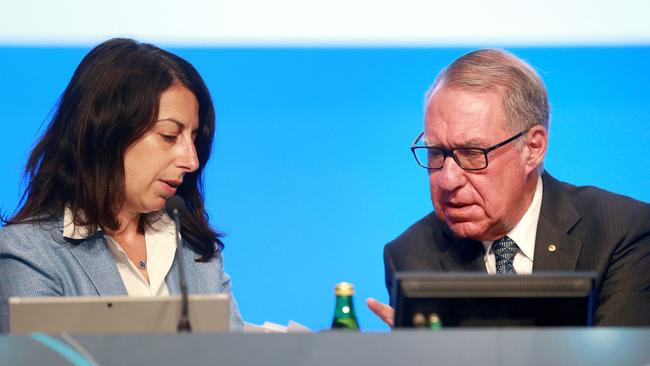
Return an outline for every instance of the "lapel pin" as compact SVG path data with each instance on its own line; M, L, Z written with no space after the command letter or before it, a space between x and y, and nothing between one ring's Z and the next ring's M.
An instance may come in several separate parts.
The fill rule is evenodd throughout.
M556 245L554 244L549 244L547 249L548 251L548 252L552 253L556 251L557 249Z

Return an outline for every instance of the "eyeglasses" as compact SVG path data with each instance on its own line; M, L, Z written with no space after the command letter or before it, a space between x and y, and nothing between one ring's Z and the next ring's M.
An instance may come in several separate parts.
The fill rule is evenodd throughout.
M446 158L451 156L458 166L465 170L472 171L485 169L488 165L488 153L501 147L506 145L527 133L527 129L493 146L486 148L462 148L446 149L435 147L421 146L417 146L422 140L424 132L420 133L411 146L411 150L418 164L424 168L429 169L442 169Z

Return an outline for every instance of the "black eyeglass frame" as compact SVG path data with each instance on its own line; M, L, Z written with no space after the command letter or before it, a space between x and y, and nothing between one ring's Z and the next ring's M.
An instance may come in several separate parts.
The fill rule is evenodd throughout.
M417 136L410 148L418 165L429 170L438 170L443 168L445 159L446 160L450 155L457 165L464 170L471 171L483 170L489 165L488 157L488 153L506 145L527 133L531 129L526 129L515 135L488 148L469 148L463 147L450 149L446 149L437 147L421 146L417 146L418 141L423 137L424 131ZM485 166L478 168L464 168L454 152L458 150L469 150L482 152L484 156ZM429 150L433 149L441 151L443 155L442 165L438 168L431 168L421 163L417 156L416 150L421 150L423 149Z

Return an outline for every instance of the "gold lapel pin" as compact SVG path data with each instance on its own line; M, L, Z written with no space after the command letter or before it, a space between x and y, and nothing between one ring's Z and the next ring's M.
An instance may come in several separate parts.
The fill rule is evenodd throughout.
M552 253L556 251L557 249L556 245L554 244L549 244L547 250Z

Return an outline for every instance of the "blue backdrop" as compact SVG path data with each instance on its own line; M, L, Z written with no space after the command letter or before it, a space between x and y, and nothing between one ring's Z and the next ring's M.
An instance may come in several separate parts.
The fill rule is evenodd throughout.
M188 59L202 73L213 95L217 110L217 131L214 152L206 173L207 203L213 225L226 233L226 270L232 275L235 296L247 321L258 323L268 320L283 323L292 318L314 329L328 328L334 311L333 284L344 280L356 283L356 308L363 330L387 329L363 304L368 295L387 301L383 280L382 246L430 210L426 172L415 164L408 147L422 128L422 96L440 69L469 49L425 48L349 48L315 49L187 48L171 50ZM595 185L649 202L650 94L646 91L650 82L650 47L613 47L609 48L533 48L511 49L536 67L547 84L552 108L551 139L545 167L557 178L577 184ZM46 124L50 112L82 57L91 48L0 48L0 96L2 125L0 203L3 213L12 213L18 203L21 172L28 153Z

